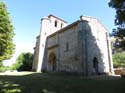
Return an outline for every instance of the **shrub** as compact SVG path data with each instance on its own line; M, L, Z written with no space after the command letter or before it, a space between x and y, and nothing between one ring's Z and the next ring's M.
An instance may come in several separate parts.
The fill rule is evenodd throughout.
M117 53L113 55L113 64L115 68L121 67L125 67L125 52L120 52L122 53Z
M31 71L32 69L33 58L33 54L28 52L29 53L21 53L16 60L16 63L12 65L11 69L13 70L24 71Z

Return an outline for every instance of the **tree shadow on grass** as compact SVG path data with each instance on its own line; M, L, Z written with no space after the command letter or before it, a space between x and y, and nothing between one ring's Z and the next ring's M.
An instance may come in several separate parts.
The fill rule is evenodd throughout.
M110 92L116 93L120 93L125 92L125 87L124 89L125 84L125 80L119 77L107 76L106 78L108 79L103 79L102 77L90 78L80 76L56 74L40 73L32 73L34 74L25 75L21 76L5 75L0 76L0 93L101 93L112 93ZM98 79L99 78L101 79Z

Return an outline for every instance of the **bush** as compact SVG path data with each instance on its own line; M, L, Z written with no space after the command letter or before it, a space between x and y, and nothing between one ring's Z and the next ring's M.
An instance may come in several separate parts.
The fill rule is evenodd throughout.
M33 54L28 52L29 53L21 53L16 60L16 63L12 65L11 70L25 71L31 71L32 69L33 58Z
M4 67L0 67L0 72L5 72L6 70Z
M113 55L113 64L115 68L121 67L125 67L125 52L120 52L122 53L117 53Z

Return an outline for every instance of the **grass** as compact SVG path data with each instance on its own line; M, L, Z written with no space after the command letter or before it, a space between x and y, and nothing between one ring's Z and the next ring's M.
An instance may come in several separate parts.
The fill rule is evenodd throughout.
M57 74L39 73L29 73L31 74L24 73L22 74L18 73L16 74L10 74L12 75L6 74L0 75L0 93L125 93L125 80L120 77L106 76L94 77L90 78L79 76L67 75L61 74Z

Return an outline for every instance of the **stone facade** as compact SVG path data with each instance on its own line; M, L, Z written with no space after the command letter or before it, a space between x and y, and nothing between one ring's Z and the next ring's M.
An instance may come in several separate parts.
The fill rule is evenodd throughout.
M40 35L37 39L36 48L35 46L33 69L34 70L38 72L46 70L46 71L51 72L65 72L83 74L81 75L88 76L98 74L105 74L103 73L109 74L113 74L113 68L111 50L110 46L109 37L106 29L96 18L90 17L85 17L81 16L80 18L81 19L76 21L69 25L67 25L65 21L52 15L51 15L46 18L47 19L42 19L42 25Z

